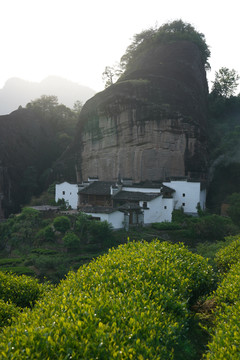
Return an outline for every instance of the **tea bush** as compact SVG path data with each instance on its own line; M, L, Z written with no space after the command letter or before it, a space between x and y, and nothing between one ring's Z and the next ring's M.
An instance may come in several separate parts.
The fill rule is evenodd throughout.
M8 302L4 302L1 298L0 301L0 328L2 328L4 326L10 325L13 317L17 317L19 315L20 311L14 304Z
M215 260L218 267L221 272L227 272L230 268L233 265L239 261L240 257L240 236L236 236L234 237L229 237L228 236L227 241L231 243L227 246L223 248L218 252L217 252Z
M196 355L187 336L190 317L188 308L190 300L212 287L213 281L213 272L207 261L198 255L192 254L182 245L172 245L165 242L154 241L150 243L128 243L98 258L87 265L82 266L76 273L70 272L67 279L61 282L59 286L37 303L32 312L25 312L20 316L19 321L14 323L14 327L5 329L0 338L0 351L3 359L52 359L134 359L194 359Z
M43 285L39 284L37 280L29 277L25 275L18 276L10 273L6 273L0 272L0 299L4 300L5 302L10 301L17 306L22 308L27 307L33 305L43 292Z
M205 358L209 360L223 360L227 359L236 360L240 359L240 346L239 348L240 340L240 262L238 262L232 266L215 293L215 298L218 305L216 319L216 326L212 340L208 345L208 351Z

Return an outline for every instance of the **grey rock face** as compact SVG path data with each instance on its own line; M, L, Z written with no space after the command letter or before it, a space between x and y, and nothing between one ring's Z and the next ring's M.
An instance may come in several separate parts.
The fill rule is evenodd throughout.
M205 176L207 164L207 146L205 133L207 108L206 103L208 90L205 71L198 48L192 43L185 41L171 44L162 45L139 58L138 63L134 69L130 70L115 84L95 96L86 103L82 111L74 146L77 157L77 168L78 180L86 180L88 176L97 176L102 180L108 180L117 179L119 175L123 177L129 177L136 181L140 181L148 179L155 180L163 179L169 176L187 176L200 178Z

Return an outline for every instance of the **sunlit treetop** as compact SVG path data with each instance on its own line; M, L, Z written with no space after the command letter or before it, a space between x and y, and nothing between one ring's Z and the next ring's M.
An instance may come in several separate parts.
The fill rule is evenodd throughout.
M225 67L221 67L218 72L215 72L215 79L213 83L212 90L212 94L225 98L229 98L234 95L235 91L236 91L239 84L238 80L239 81L240 77L237 72L233 69L229 69Z

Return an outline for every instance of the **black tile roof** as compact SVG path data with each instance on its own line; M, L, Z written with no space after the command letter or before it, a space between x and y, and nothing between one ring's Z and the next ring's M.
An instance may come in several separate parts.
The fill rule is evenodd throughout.
M100 195L110 195L110 187L116 184L116 182L106 181L95 181L91 183L90 184L90 185L79 191L79 194L83 194Z
M163 198L167 198L172 197L173 192L175 192L175 190L167 186L163 185L161 191L162 196L163 194Z
M124 191L124 190L115 194L113 197L114 200L118 200L135 201L150 201L157 197L161 195L160 193L147 193L128 191Z

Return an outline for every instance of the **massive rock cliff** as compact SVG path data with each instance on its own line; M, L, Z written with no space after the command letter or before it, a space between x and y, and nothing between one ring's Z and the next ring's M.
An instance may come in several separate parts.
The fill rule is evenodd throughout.
M200 178L205 176L207 163L206 126L208 88L205 70L199 48L193 43L189 41L177 41L165 44L159 44L142 53L119 81L87 101L82 110L73 149L77 159L77 173L78 181L86 180L88 176L97 176L102 180L111 180L120 177L131 178L136 182L148 179L155 180L161 179L171 176L187 176Z

